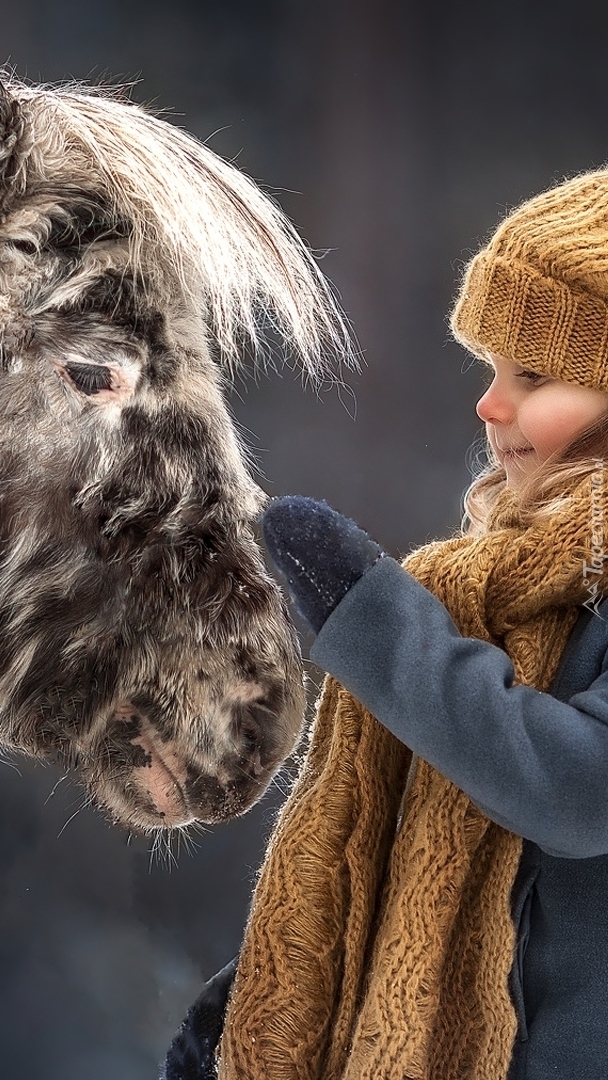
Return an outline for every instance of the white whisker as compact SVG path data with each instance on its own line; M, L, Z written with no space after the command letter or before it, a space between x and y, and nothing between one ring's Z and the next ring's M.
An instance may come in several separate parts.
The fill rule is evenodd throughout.
M67 827L76 817L88 804L85 800L81 804L66 821L57 835L57 839L60 838Z
M53 787L46 799L44 805L47 805L48 803L55 794L58 788L64 781L68 779L68 774L63 774L65 775L60 776Z

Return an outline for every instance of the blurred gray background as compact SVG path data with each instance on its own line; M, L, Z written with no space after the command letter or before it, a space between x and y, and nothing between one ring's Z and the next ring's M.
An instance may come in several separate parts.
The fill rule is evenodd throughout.
M111 77L139 78L133 97L173 109L173 117L274 192L314 249L327 252L322 265L334 282L357 332L367 365L341 402L335 390L317 397L289 371L236 386L232 405L259 461L261 483L271 493L299 492L323 497L364 524L395 555L457 527L471 447L481 427L473 409L481 387L480 372L449 339L446 318L462 266L507 208L567 174L600 165L608 159L608 7L602 2L461 0L189 0L0 0L0 58L32 80ZM179 853L174 865L152 860L144 840L131 841L81 805L81 792L51 769L0 761L0 1078L9 1080L154 1080L166 1045L201 983L237 952L255 873L285 785L284 779L246 818L198 837L196 851Z

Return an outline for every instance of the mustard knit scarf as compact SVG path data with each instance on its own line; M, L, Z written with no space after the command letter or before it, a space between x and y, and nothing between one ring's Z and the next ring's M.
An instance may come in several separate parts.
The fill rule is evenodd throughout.
M503 1080L508 1071L517 1024L507 985L516 946L509 899L521 852L521 840L484 816L459 789L420 759L407 776L413 755L331 678L326 681L306 762L276 827L258 883L221 1046L219 1080ZM599 540L597 474L579 481L568 502L539 526L522 528L509 489L501 492L484 535L431 543L407 556L403 566L444 603L462 634L491 642L505 649L513 661L517 681L547 691L582 603L588 598L589 577L584 579L583 560L591 564L593 544ZM608 586L608 572L598 579Z

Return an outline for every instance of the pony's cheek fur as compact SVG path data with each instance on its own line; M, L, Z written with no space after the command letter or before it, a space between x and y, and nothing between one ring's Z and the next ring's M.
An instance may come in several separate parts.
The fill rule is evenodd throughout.
M297 640L278 589L265 568L254 538L254 522L265 497L252 479L248 457L225 403L225 381L246 355L259 351L266 321L312 376L327 374L330 357L353 358L348 333L325 280L290 224L254 184L188 135L111 92L80 87L40 88L0 75L0 744L77 767L94 800L114 819L143 830L180 826L194 820L219 821L243 812L259 797L298 739L304 710L303 679Z

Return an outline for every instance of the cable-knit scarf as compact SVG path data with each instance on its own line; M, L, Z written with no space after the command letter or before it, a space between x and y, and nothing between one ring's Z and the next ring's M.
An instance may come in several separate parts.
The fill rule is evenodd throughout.
M486 818L463 792L420 759L407 776L413 755L331 678L326 681L309 750L300 776L277 824L257 886L221 1047L220 1080L505 1080L517 1025L508 984L515 943L509 900L521 853L521 839ZM511 490L505 489L497 500L485 534L430 543L404 560L404 567L443 602L462 634L491 642L505 649L513 661L516 681L547 691L582 603L589 599L593 581L608 586L603 560L601 522L605 504L602 472L581 479L566 504L535 527L521 527Z

